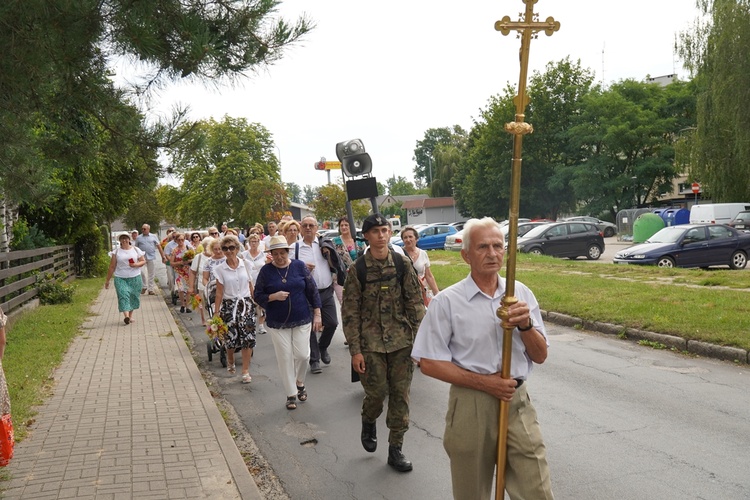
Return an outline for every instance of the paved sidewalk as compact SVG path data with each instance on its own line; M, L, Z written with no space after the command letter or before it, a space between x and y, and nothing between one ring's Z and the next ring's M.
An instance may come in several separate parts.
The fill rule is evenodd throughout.
M84 332L74 340L54 376L53 396L42 406L28 437L16 446L14 458L6 470L13 476L2 495L5 499L107 498L185 498L258 499L262 498L209 392L163 297L142 295L141 308L134 313L135 323L126 326L117 308L115 289L102 292L92 306L93 315L83 326Z

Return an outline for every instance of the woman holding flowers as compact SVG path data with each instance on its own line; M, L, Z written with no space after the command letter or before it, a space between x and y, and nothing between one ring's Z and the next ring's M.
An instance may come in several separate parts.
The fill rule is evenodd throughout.
M209 244L213 239L212 237L207 237L199 244L202 251L194 258L190 268L190 279L189 288L191 296L191 306L195 309L199 309L200 311L202 326L206 325L204 310L200 305L203 299L205 286L203 280L203 272L209 260L212 256Z
M142 287L141 268L146 264L144 252L131 244L129 234L122 234L118 237L120 245L112 254L104 288L108 289L113 275L114 275L114 285L117 293L118 303L118 310L124 314L124 324L130 324L133 320L132 316L134 310L140 308L140 291Z
M267 252L271 253L272 261L261 268L257 279L255 291L255 300L266 312L266 323L272 338L283 385L286 392L286 408L291 411L297 408L297 399L302 402L306 401L308 396L305 386L305 380L310 354L310 332L322 330L321 313L321 302L317 286L303 261L289 258L289 244L284 236L278 235L269 239Z
M243 259L238 257L241 250L239 239L234 235L226 235L221 240L221 250L227 259L213 269L216 279L215 318L219 317L228 329L223 341L227 351L228 371L231 375L236 373L234 362L235 349L240 349L242 358L242 383L250 383L252 379L249 373L250 361L256 341L255 324L255 305L252 299L253 287L250 277L250 273Z
M170 256L170 264L175 273L175 289L178 293L181 306L180 313L189 313L192 311L188 308L187 299L189 290L189 272L195 252L187 246L184 233L178 233L174 240L176 245Z
M221 249L221 240L217 237L212 239L208 244L208 249L211 255L206 264L203 270L202 280L204 285L204 291L206 308L210 317L214 316L213 304L215 300L216 280L214 272L215 267L223 263L226 259Z

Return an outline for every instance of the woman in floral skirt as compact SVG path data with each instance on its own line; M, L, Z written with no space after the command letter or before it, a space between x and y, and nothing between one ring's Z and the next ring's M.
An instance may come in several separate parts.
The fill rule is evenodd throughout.
M250 277L250 273L243 260L239 256L241 249L239 239L232 234L221 238L221 249L227 259L213 269L216 279L215 316L219 316L227 326L228 331L224 339L224 344L227 350L228 372L232 374L236 373L234 362L235 350L240 348L242 359L242 383L250 383L252 379L249 373L250 362L256 341L255 321L256 323L255 304L252 299L253 287Z

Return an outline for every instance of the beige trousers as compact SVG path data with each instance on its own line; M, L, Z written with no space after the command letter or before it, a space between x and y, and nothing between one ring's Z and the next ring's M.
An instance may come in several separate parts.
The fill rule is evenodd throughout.
M451 385L444 438L444 447L450 459L454 500L490 500L493 489L497 455L499 400L484 392ZM525 383L516 392L510 404L505 479L506 491L512 500L553 500L546 452L535 408L531 403Z

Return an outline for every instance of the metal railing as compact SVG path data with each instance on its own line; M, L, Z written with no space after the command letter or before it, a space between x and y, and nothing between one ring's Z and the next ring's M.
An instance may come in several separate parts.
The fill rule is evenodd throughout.
M49 273L59 278L64 272L70 278L75 274L74 248L71 244L37 249L0 253L0 305L6 314L10 313L36 298L38 294L38 275L45 275Z

